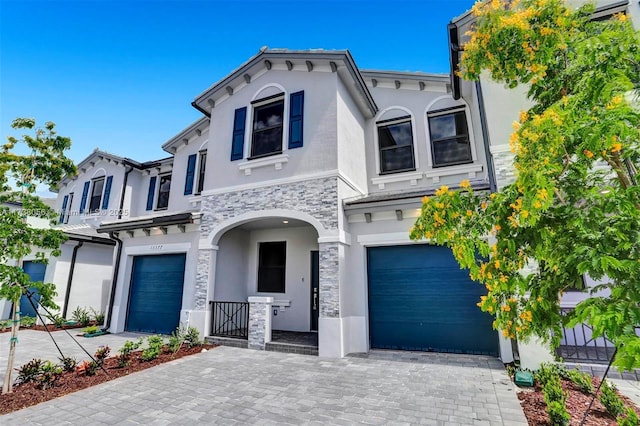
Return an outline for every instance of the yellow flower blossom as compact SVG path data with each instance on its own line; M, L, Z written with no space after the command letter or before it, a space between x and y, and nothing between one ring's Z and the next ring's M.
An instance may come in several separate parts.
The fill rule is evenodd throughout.
M473 213L471 210L467 210L466 213L467 216L470 217L474 214Z
M522 210L520 214L522 218L526 218L525 219L528 217L529 213L527 210Z
M585 149L583 152L586 157L589 158L593 158L594 154L590 151Z
M542 207L542 203L540 201L536 200L534 203L534 207L538 209Z
M436 196L440 196L445 194L447 193L449 189L448 186L444 185L437 190L436 190L435 194Z
M617 152L621 151L622 147L622 144L618 142L617 142L613 144L611 148L611 152Z
M467 179L460 181L460 187L463 188L469 188L471 185L469 180Z
M422 199L422 203L426 204L429 203L430 199L430 197L426 196L425 195Z
M522 123L526 121L529 117L529 116L527 111L521 111L519 114L519 121Z

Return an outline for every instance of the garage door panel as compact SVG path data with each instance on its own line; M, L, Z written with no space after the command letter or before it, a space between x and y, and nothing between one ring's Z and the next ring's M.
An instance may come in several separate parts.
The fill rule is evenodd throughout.
M484 287L470 280L468 272L460 269L450 250L444 247L421 245L368 248L369 300L369 309L371 344L372 348L418 350L431 350L441 352L476 353L497 354L497 334L492 329L492 317L480 311L476 304L485 292Z
M156 333L169 334L178 326L182 300L186 254L170 254L172 255L138 256L134 258L126 330Z

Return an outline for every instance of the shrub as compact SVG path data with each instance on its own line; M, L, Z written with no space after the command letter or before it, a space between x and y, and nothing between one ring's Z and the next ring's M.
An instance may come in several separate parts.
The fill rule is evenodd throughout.
M105 320L105 315L104 311L97 311L93 308L90 308L91 311L91 315L96 323L99 325L103 325Z
M38 377L39 387L42 389L48 389L54 386L56 381L60 376L64 370L62 368L49 361L45 361L40 367L40 371Z
M11 328L12 322L12 320L8 319L9 320L4 320L0 321L0 330L3 330Z
M105 360L108 356L110 352L110 347L108 346L100 346L96 351L94 355L95 360L101 365L103 364Z
M86 334L93 334L99 331L99 327L97 326L89 326L85 328L84 327L83 332Z
M621 416L617 416L617 421L619 426L637 426L639 425L639 421L637 413L631 408L627 408L625 412L626 416L625 417Z
M72 316L73 320L81 324L81 326L85 327L89 325L91 321L91 318L89 312L85 309L78 306L72 313Z
M59 358L60 364L64 371L69 372L70 372L74 371L77 365L77 360L71 357L62 357L64 358Z
M537 371L535 372L534 377L540 384L540 385L544 387L548 380L553 377L566 377L567 372L565 368L560 366L556 364L548 363L543 363Z
M142 361L150 361L157 358L162 351L162 346L163 348L164 342L162 336L157 335L153 336L149 336L147 339L148 347L143 350L141 357Z
M33 327L36 323L36 318L34 317L26 316L22 316L20 320L21 327L30 328L28 327Z
M130 363L131 357L131 353L136 350L141 346L143 342L142 337L136 342L130 341L126 341L123 345L118 351L119 355L117 357L118 362L118 366L122 368L128 366Z
M588 373L584 373L576 370L567 370L567 378L577 385L583 393L590 394L593 392L592 377Z
M16 370L18 373L16 380L16 384L22 384L36 381L38 376L40 372L40 368L43 363L42 359L33 359Z
M170 335L168 342L168 347L171 352L175 354L181 347L185 339L184 336L184 332L183 328L179 327Z
M199 331L194 327L189 327L186 332L184 336L184 341L188 344L189 348L192 348L201 344L201 342L199 336Z
M77 367L76 371L79 373L83 373L88 376L90 376L94 375L99 367L98 363L94 362L84 361Z
M616 393L616 389L615 385L609 383L604 379L601 388L601 393L599 397L600 402L603 404L607 411L612 417L616 418L621 415L624 411L624 405L622 401Z
M552 401L547 404L547 411L549 418L549 424L553 426L564 426L569 425L570 419L570 415L566 409L564 401Z
M61 328L63 327L65 323L65 319L58 313L50 313L52 314L47 314L46 317L56 328Z

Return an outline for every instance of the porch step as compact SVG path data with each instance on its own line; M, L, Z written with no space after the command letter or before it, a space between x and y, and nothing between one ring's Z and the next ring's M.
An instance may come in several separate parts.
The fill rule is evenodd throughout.
M248 348L248 340L244 339L223 337L217 336L208 336L204 338L207 343L233 347L242 348Z
M266 350L269 351L288 353L292 353L318 356L318 346L304 345L286 343L270 342L266 344Z

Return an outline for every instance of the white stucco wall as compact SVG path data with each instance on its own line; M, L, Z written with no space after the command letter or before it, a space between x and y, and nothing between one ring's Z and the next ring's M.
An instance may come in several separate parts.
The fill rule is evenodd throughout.
M318 234L311 226L257 230L249 232L249 249L247 269L248 273L247 292L249 296L272 296L275 301L284 300L290 302L290 306L277 309L277 315L273 315L272 326L274 330L310 331L311 275L311 251L318 250ZM285 293L258 293L257 288L258 254L259 242L286 241L286 264Z
M87 308L92 308L98 311L105 311L107 307L109 294L113 271L112 261L114 246L109 246L85 243L77 252L76 261L67 311L67 315L70 319L71 312L77 307ZM60 283L62 292L58 295L64 300L68 275L64 281Z
M284 71L274 69L253 78L250 84L235 91L233 95L215 107L212 113L207 164L208 173L205 182L206 190L218 190L222 188L257 184L271 180L291 178L297 176L337 170L337 107L336 103L337 75L330 72ZM274 165L251 169L251 176L238 168L250 155L252 131L252 101L284 90L285 96L283 135L283 154L289 157L278 171ZM304 90L304 102L303 147L288 150L289 94ZM245 151L244 160L230 161L235 109L247 106L247 111L244 146Z
M248 292L249 239L250 232L237 228L226 232L219 241L216 261L215 276L215 284L213 300L218 301L247 302Z

